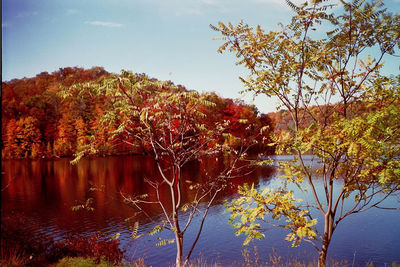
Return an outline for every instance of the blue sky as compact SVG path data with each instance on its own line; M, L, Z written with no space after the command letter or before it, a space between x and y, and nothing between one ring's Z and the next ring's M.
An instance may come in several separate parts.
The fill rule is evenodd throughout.
M237 23L242 19L250 25L260 24L266 30L276 30L278 21L286 24L290 20L292 13L283 0L93 0L2 0L2 80L6 81L15 78L32 77L43 71L52 72L62 67L73 66L88 68L95 66L102 66L108 71L118 73L123 69L145 74L163 80L169 80L200 92L213 91L224 97L244 99L248 103L252 103L252 96L238 94L244 88L237 77L246 73L242 67L234 66L235 59L233 55L216 53L221 41L212 40L219 35L210 29L209 24L215 24L219 21ZM275 100L260 96L254 102L261 112L275 111ZM390 11L400 14L400 0L388 0L383 1ZM388 71L394 74L399 73L399 58L386 59L390 67Z

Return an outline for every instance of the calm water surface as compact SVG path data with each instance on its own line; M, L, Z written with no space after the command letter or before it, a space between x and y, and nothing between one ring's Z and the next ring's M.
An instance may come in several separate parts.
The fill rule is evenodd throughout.
M81 234L88 235L100 231L110 235L120 233L121 246L125 251L126 259L144 256L147 264L154 266L163 266L174 262L175 244L156 247L157 238L173 238L173 234L166 231L151 237L147 235L137 240L131 240L130 224L124 220L136 214L135 210L123 203L119 192L130 194L149 194L150 199L154 197L153 188L144 179L159 179L154 163L150 158L142 156L123 156L81 160L77 165L71 165L68 159L47 160L43 161L17 160L3 161L2 166L2 185L4 189L2 193L2 216L25 216L32 228L59 239L69 234ZM373 262L380 266L394 262L400 263L400 211L392 211L372 209L364 213L351 216L342 221L335 233L329 251L329 257L364 266L366 262ZM278 184L275 177L279 175L272 167L265 167L232 181L232 185L219 196L209 213L201 236L194 253L194 257L201 256L211 262L216 262L226 265L232 265L244 259L241 254L243 237L236 237L228 222L228 214L224 213L223 201L235 196L236 186L245 182L252 183L261 188ZM289 243L283 240L286 234L283 230L274 230L266 233L266 239L254 242L257 247L261 259L267 259L274 248L282 258L294 257L301 260L306 260L317 257L315 251L308 243L303 243L297 248L291 248ZM209 174L216 173L225 166L222 160L211 159L188 165L184 170L184 178L197 182L203 182L205 170ZM148 233L155 224L137 214L131 221L140 221L139 233ZM89 197L93 198L94 211L72 211L70 207L82 203ZM184 244L191 244L199 225L200 218L196 218L185 236ZM157 222L162 219L159 208L155 205L144 208ZM184 200L191 199L193 193L186 184L183 189ZM393 197L385 204L399 207L399 197ZM89 191L92 186L99 187L101 191ZM168 194L162 191L161 198L167 200ZM286 160L286 157L276 157L277 160Z

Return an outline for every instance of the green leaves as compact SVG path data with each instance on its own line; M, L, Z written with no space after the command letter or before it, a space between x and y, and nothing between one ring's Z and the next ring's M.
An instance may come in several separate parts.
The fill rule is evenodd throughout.
M131 236L133 240L135 240L139 238L145 234L138 234L139 226L139 222L137 221L135 221L134 226L133 225Z
M84 209L85 210L90 211L94 211L94 209L92 205L93 205L93 198L88 198L84 204L76 205L71 207L72 211L76 211Z
M265 238L265 229L261 227L261 223L269 224L287 229L291 229L286 239L292 242L292 246L297 246L301 240L305 238L310 239L315 239L315 231L314 227L317 221L308 219L308 211L300 209L296 204L302 200L294 198L294 193L283 188L274 189L264 188L261 193L252 185L244 184L243 187L239 187L238 192L241 196L230 203L225 204L226 211L231 212L229 222L233 227L237 229L235 233L237 235L245 234L246 238L242 245L247 245L253 239L261 239ZM282 223L277 226L273 219ZM284 217L285 222L281 221Z
M155 246L157 247L164 246L168 244L173 244L175 241L175 239L162 239L156 243Z
M164 225L162 224L157 224L149 233L150 236L155 235L153 234L159 233L164 230Z

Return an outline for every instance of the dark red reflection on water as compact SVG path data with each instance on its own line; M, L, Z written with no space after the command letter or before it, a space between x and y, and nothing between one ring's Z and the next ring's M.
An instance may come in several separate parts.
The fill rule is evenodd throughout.
M60 235L64 233L79 233L94 232L105 229L112 231L109 225L130 216L136 212L122 201L121 192L127 195L137 195L148 194L148 200L152 201L156 200L154 189L145 179L155 181L160 179L159 174L152 159L145 156L125 156L88 159L83 159L76 165L71 165L68 159L47 160L41 161L19 160L12 160L3 162L3 180L2 205L3 215L8 215L18 212L34 218L37 222L45 227L53 234ZM212 158L188 164L183 170L184 180L190 180L196 183L204 182L206 175L213 177L225 168L224 160ZM260 176L268 177L273 172L271 168L259 168L248 174L232 180L232 185L220 194L216 203L220 203L222 199L236 192L236 186L248 181L257 183ZM89 198L93 198L93 212L81 211L72 211L71 207L85 202ZM187 201L193 199L194 190L189 190L189 183L182 183L183 200ZM146 212L152 215L160 214L159 206L155 204L144 206ZM160 195L161 200L168 206L170 201L169 191L162 188ZM100 191L90 191L94 187Z

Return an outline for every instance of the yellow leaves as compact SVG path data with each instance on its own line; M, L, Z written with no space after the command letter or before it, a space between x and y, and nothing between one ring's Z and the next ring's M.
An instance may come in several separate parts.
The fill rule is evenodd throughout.
M186 212L190 206L190 203L184 203L186 204L182 205L181 210L184 212ZM192 187L192 188L189 189L192 189L193 187L193 186L189 186Z
M267 187L265 187L261 193L262 196L263 194L263 196L272 191L273 190Z
M118 240L120 236L120 233L117 233L111 237L110 240Z
M87 210L88 211L94 211L94 209L92 205L93 205L93 198L88 198L84 204L73 206L71 207L72 211L77 211L83 209Z
M306 216L305 218L306 213L303 213L303 216L297 219L291 223L284 228L291 229L291 232L287 234L287 235L285 239L287 241L291 241L292 243L292 247L296 247L300 244L301 240L305 238L308 239L315 239L316 237L316 233L314 227L318 221L315 219L309 221L305 220Z
M138 234L139 224L139 223L137 220L134 224L132 231L131 236L133 240L137 239L144 235L145 234Z
M358 151L358 147L355 143L351 143L348 147L347 153L352 156L358 155L357 154L359 150Z
M289 242L294 240L296 236L295 233L290 232L290 234L289 232L285 238L286 241L290 241ZM292 242L292 247L295 247L293 244Z
M317 219L314 219L310 220L310 221L306 223L306 227L310 227L316 225L317 223ZM312 236L315 236L315 232L310 232L308 233Z
M150 237L151 236L164 230L164 225L160 224L156 225L152 230L152 231L149 232Z
M237 235L244 234L247 236L243 244L244 245L248 244L253 239L260 239L265 237L260 223L270 224L272 219L279 222L281 218L285 218L286 223L280 225L281 227L292 230L287 236L287 240L295 242L292 244L295 245L304 238L315 238L315 232L314 227L317 221L308 219L308 210L300 210L296 204L302 201L294 197L293 191L287 191L281 188L279 189L265 188L260 192L252 185L244 184L243 187L239 187L239 192L241 196L230 203L225 204L226 211L230 211L231 213L229 222L233 227L238 229L236 232Z
M165 246L165 245L169 244L173 244L175 241L174 239L160 239L159 237L160 242L159 240L155 245L157 247Z

